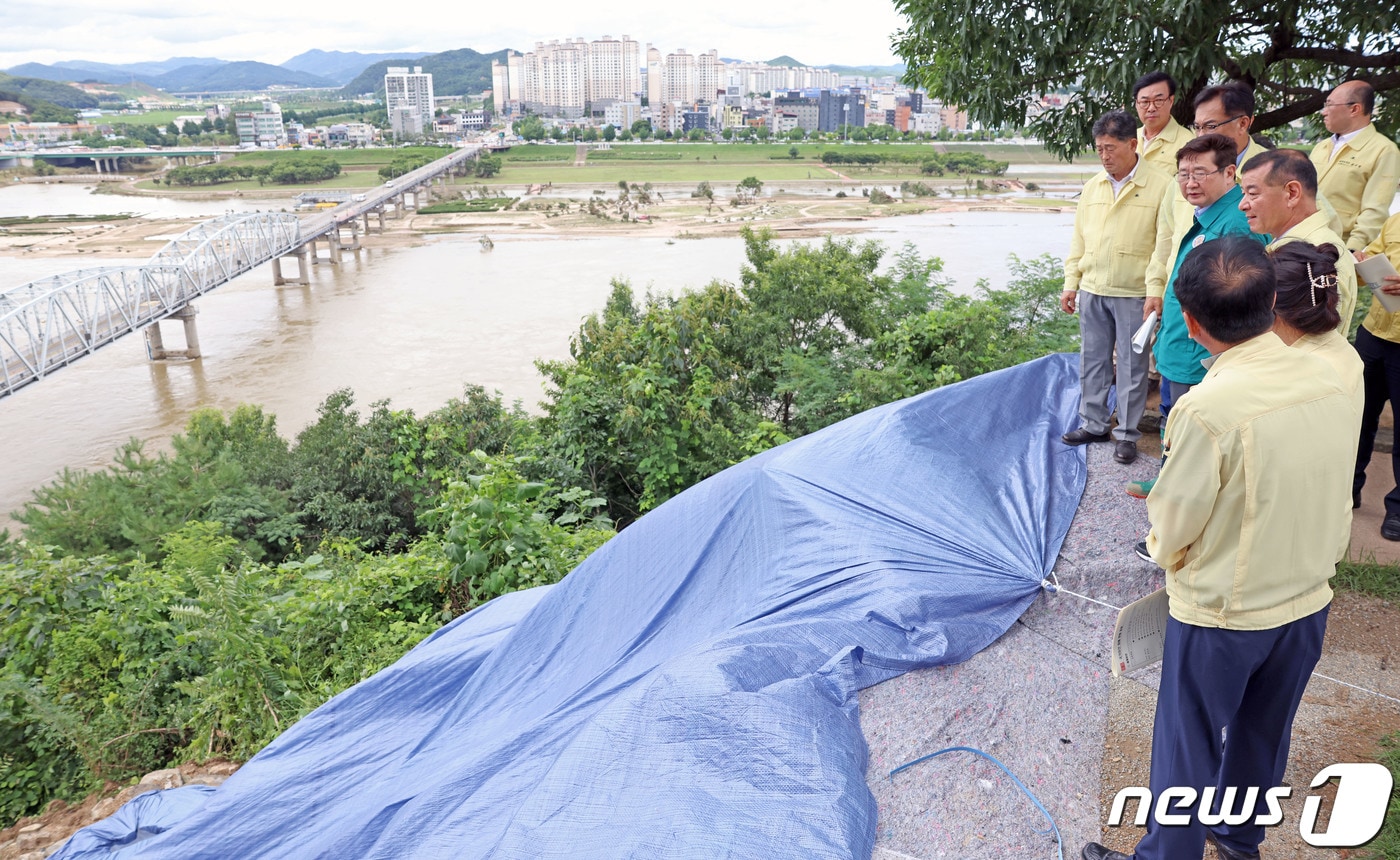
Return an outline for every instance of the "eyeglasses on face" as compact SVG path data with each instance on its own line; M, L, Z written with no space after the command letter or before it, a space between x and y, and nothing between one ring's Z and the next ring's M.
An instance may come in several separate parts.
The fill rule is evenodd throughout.
M1198 169L1190 171L1180 171L1176 173L1176 179L1178 183L1185 184L1192 181L1201 182L1214 174L1222 172L1225 168L1221 168L1213 170Z
M1171 96L1160 95L1153 97L1139 97L1134 101L1139 108L1160 107L1171 100Z
M1236 121L1247 116L1247 114L1239 114L1218 122L1193 123L1190 128L1197 132L1213 132L1217 129L1232 122Z
M1360 103L1348 101L1340 102L1324 101L1322 106L1324 109L1329 108L1344 106L1356 105Z

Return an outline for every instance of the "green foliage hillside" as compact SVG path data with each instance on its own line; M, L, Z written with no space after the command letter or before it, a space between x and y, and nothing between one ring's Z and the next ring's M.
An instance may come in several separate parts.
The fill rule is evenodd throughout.
M37 78L17 77L0 73L0 95L24 104L33 111L43 104L72 109L96 108L99 104L97 98L74 87Z
M334 82L320 76L259 62L243 61L214 66L200 65L183 67L151 79L152 84L167 91L262 91L273 85L304 87L334 87Z
M425 56L411 60L386 60L372 64L342 89L342 94L348 98L371 92L382 98L384 94L383 80L386 69L391 66L421 67L424 72L433 74L434 94L445 95L476 93L492 88L491 65L492 60L505 62L506 50L484 55L472 49L460 49Z
M702 479L762 450L879 404L1075 345L1076 320L1055 310L1062 282L1057 260L1013 261L1014 281L1003 290L980 284L975 296L954 296L934 261L906 248L887 266L879 243L840 239L780 249L768 233L744 232L747 261L734 284L721 281L672 297L636 297L626 282L615 282L608 304L579 327L568 360L540 363L549 385L544 416L531 417L476 387L425 417L378 402L361 412L349 391L334 392L320 407L317 420L289 441L277 434L275 419L255 406L197 412L163 454L132 440L106 470L69 472L37 491L21 513L22 541L0 542L0 824L96 785L194 758L222 755L243 760L329 697L388 665L446 621L503 593L558 581L620 528Z

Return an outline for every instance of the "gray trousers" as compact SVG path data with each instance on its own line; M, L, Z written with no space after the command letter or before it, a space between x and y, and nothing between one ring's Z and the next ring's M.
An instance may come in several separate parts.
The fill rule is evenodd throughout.
M1148 355L1132 352L1132 337L1143 321L1144 297L1107 297L1081 291L1077 294L1081 334L1081 425L1090 432L1100 434L1108 431L1110 415L1108 400L1110 386L1116 383L1118 423L1112 437L1121 441L1135 441L1141 436L1138 426L1144 413L1148 387ZM1114 370L1115 346L1117 354L1116 381Z

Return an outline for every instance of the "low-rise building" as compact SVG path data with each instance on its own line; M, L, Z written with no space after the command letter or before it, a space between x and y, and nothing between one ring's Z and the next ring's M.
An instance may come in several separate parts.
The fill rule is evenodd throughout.
M262 111L240 111L234 113L235 130L238 136L240 145L249 144L264 148L275 148L287 143L287 137L279 104L275 102L264 102Z
M639 100L614 100L606 106L604 112L604 122L618 129L630 129L631 125L642 117L642 107Z

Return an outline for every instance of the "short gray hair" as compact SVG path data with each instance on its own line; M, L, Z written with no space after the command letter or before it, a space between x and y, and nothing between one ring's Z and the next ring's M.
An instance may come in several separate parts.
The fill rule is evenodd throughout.
M1108 137L1119 140L1128 140L1136 138L1137 123L1129 114L1122 110L1113 110L1100 117L1092 126L1092 137L1096 140L1101 137Z

